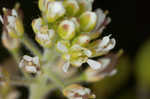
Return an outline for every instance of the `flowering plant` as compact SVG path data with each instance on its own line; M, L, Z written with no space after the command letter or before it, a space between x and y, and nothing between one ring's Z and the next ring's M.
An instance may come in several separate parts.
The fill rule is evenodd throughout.
M22 75L19 75L19 79L17 82L9 77L9 73L7 73L2 67L0 70L0 83L2 87L0 91L4 88L12 85L12 83L17 84L19 83L28 87L30 91L29 99L43 99L47 93L51 90L56 88L60 89L65 96L70 99L83 99L96 98L89 88L85 88L79 84L74 83L89 82L94 82L98 81L107 76L113 76L116 72L115 65L117 60L120 55L120 52L116 53L109 53L114 48L116 44L116 40L109 35L101 37L103 31L110 22L111 20L107 15L109 11L104 11L100 9L95 10L97 11L92 11L93 0L39 0L38 5L41 12L41 17L34 19L31 24L35 35L35 39L39 45L43 47L43 52L29 39L25 32L23 24L23 15L18 3L13 9L3 8L3 16L0 16L0 19L3 25L2 41L4 46L10 51L15 58ZM26 55L21 58L20 50L21 52L20 45L23 44L32 52L32 56Z

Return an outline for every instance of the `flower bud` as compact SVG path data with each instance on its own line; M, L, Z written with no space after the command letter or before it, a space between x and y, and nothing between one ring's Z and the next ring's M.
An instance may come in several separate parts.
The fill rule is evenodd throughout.
M70 45L69 41L61 40L62 41L58 41L56 45L56 49L60 52L63 53L67 53L69 49Z
M21 15L18 14L21 14L17 12L18 10L19 9L14 9L10 10L10 9L3 8L4 15L2 20L2 18L1 16L1 21L4 25L5 32L6 30L10 36L14 38L22 37L22 36L24 32L23 24L21 19Z
M80 26L81 30L85 32L89 32L93 30L96 25L97 17L95 13L94 12L86 11L88 12L84 12L80 17Z
M69 86L64 89L63 92L64 96L65 96L70 99L88 99L95 98L97 97L93 94L92 94L90 89L88 88L83 87L77 84L73 84Z
M91 0L77 0L77 1L79 5L80 11L79 9L79 14L80 14L86 11L91 11L92 9L92 4Z
M44 12L46 12L47 8L48 2L54 1L56 0L39 0L38 5L39 5L39 9Z
M24 55L22 60L20 61L19 66L25 73L30 74L39 74L40 72L40 65L39 58L37 57L32 57L25 55Z
M70 50L69 55L70 53L70 63L74 66L79 67L88 60L88 57L92 55L91 51L87 49L82 47L79 45L73 45Z
M19 48L20 44L19 40L15 38L10 37L8 34L9 33L3 32L2 35L2 42L5 47L9 50L14 50L18 48Z
M44 22L43 22L42 18L36 18L38 19L34 19L32 22L32 27L34 32L37 33L41 30L40 29Z
M75 24L76 30L76 32L79 32L80 30L80 25L77 19L77 18L74 17L69 20L71 21Z
M97 45L96 50L95 48L96 52L95 55L106 54L107 53L114 48L116 44L116 40L114 38L110 39L110 35L108 36L103 37L103 39L99 41L96 45ZM94 55L94 54L93 53L93 55Z
M52 2L48 2L48 8L46 12L46 16L49 23L51 23L55 21L59 18L63 16L64 16L65 12L65 9L61 1L56 1Z
M78 44L82 46L85 46L89 44L87 43L89 43L91 39L89 35L85 34L81 34L81 35L77 37L73 40L73 44Z
M76 0L66 0L64 3L64 5L66 9L66 11L69 16L73 16L77 14L79 10L79 6Z
M76 28L74 23L73 22L68 20L65 20L61 22L58 27L58 31L57 31L60 37L66 40L71 40L75 35L75 33L76 29L74 28Z
M52 39L54 38L55 32L53 29L48 29L48 27L47 26L43 26L42 28L41 26L40 32L36 34L36 41L41 45L47 48L51 47L52 43Z

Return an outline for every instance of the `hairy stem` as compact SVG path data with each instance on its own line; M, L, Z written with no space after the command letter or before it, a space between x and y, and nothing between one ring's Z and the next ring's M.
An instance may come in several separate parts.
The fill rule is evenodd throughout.
M18 64L20 57L19 52L19 48L16 49L8 51L12 54L12 55Z
M83 73L81 74L80 75L73 78L69 80L68 80L66 84L68 85L74 83L84 82L85 80L85 74Z
M24 35L24 36L21 40L24 45L28 48L29 48L29 50L33 52L33 54L38 56L40 59L42 56L42 55L40 51L39 50L35 45L27 36L28 35Z

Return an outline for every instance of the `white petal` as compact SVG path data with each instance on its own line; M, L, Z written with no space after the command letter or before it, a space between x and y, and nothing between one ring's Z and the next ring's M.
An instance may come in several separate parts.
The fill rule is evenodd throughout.
M63 66L63 71L66 72L68 71L70 64L70 62L68 60Z
M25 55L24 54L23 59L27 61L32 61L33 58L29 56Z
M33 66L25 66L25 70L29 72L36 73L37 71L35 67Z
M109 59L111 58L103 58L101 59L100 60L101 64L102 62L102 68L105 69L109 64L111 60Z
M4 22L2 16L0 14L0 20L2 23L3 25Z
M100 43L98 47L99 48L101 48L107 45L110 41L110 36L107 36L103 37L103 38Z
M21 60L19 64L19 66L21 69L24 65L24 60Z
M93 54L92 53L90 50L86 49L83 51L85 52L83 53L89 57Z
M33 58L33 63L37 65L39 64L39 56L38 58L37 56Z
M104 21L106 16L102 10L103 9L98 9L97 8L96 13L98 17L97 21L96 30L100 27L98 26L101 26Z
M115 46L116 44L116 40L115 39L111 39L111 41L109 45L104 49L104 51L108 51L112 50Z
M90 59L88 59L87 62L90 66L91 68L95 70L100 69L102 64L94 60Z
M15 25L14 26L16 19L14 16L8 16L7 19L8 17L8 22L11 27L14 27Z
M18 16L18 15L17 11L13 9L12 12L13 17L14 16Z
M51 16L56 16L56 15L60 16L64 14L65 13L65 9L62 3L63 2L56 1L54 2L52 2L48 4L48 9L51 13Z

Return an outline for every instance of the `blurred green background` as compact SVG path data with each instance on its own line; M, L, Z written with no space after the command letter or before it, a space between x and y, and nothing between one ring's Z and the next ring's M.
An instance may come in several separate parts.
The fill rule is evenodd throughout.
M106 78L101 81L97 82L93 84L84 84L91 88L97 96L97 99L150 99L150 32L149 25L150 27L149 18L150 16L147 10L148 10L149 3L143 0L143 1L138 2L140 6L137 9L136 1L134 0L95 0L94 5L93 4L94 9L98 8L102 8L104 10L108 9L110 13L109 12L109 16L112 18L112 22L104 32L103 35L105 35L112 34L114 38L115 37L117 41L117 45L115 49L113 50L116 51L120 49L120 48L124 49L124 53L122 57L120 59L117 65L118 72L115 76ZM40 12L37 6L37 0L0 0L0 8L5 7L10 8L14 7L13 6L16 2L20 2L24 13L24 25L28 34L31 38L34 38L34 34L30 26L32 20L35 18L40 16ZM5 60L7 60L10 55L6 49L5 49L1 43L0 44L0 63L4 61ZM54 91L55 94L49 95L48 99L64 99L59 91ZM28 90L26 88L22 87L18 87L17 86L18 90L22 91L21 99L27 99ZM138 16L137 11L140 11L139 15ZM0 27L3 26L0 23ZM0 32L2 31L1 28L0 28ZM1 14L2 10L0 10Z

